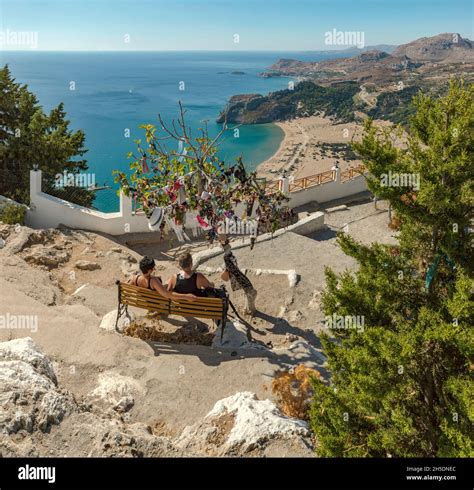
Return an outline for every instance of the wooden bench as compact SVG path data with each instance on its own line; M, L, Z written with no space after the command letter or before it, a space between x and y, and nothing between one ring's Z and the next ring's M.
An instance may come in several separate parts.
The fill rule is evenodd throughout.
M115 328L117 330L118 321L122 315L128 313L128 306L131 306L166 315L177 315L185 317L207 318L222 322L221 331L221 340L227 318L229 302L229 297L223 286L225 298L199 297L196 301L176 300L171 300L164 297L156 291L117 281L115 282L118 287L118 310Z

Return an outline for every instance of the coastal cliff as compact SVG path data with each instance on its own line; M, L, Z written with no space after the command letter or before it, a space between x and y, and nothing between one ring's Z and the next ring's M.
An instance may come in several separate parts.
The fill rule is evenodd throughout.
M354 119L354 96L359 90L358 84L353 82L345 82L326 87L314 83L310 81L303 81L295 86L293 90L287 89L271 93L265 97L259 94L236 95L231 98L226 109L220 113L217 122L222 123L227 118L227 123L255 124L279 121L321 113L334 117L343 123Z

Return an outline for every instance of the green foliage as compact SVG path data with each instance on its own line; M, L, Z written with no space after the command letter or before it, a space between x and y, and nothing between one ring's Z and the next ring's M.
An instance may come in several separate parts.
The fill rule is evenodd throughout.
M305 112L312 114L318 111L323 112L328 116L334 116L342 122L348 122L354 120L354 112L355 106L353 98L359 91L359 85L355 82L347 82L334 84L329 87L325 87L309 82L302 82L295 87L295 91L291 97L296 103L301 102L302 108L297 111L301 113Z
M337 238L343 251L357 260L359 268L356 273L346 272L339 275L330 270L326 271L327 286L322 299L322 307L325 315L363 315L365 332L347 329L334 331L334 335L321 335L331 377L329 384L314 380L315 395L311 415L311 424L319 444L318 452L321 456L422 457L473 457L474 388L472 379L474 344L472 321L474 317L472 250L472 239L468 229L473 216L472 174L473 170L473 87L453 79L446 97L435 99L422 94L415 98L416 113L405 145L393 145L397 135L388 130L379 130L369 121L362 141L354 146L369 170L368 185L374 194L389 201L400 220L399 246L362 245L343 233ZM389 171L421 174L420 189L382 186L380 177ZM447 259L441 261L427 290L425 282L427 270L440 253Z
M57 187L53 185L47 180L47 181L43 183L43 191L50 195L54 196L67 201L89 208L94 208L93 204L95 197L95 191L88 189L84 187L70 186L62 187Z
M132 172L129 177L125 172L114 171L115 179L125 194L133 197L149 216L155 207L165 208L166 216L173 219L177 225L183 224L186 212L196 210L199 216L211 229L208 233L208 237L211 242L217 237L219 225L226 219L238 219L234 212L235 206L242 203L246 206L248 218L255 206L259 231L273 231L288 224L292 218L292 212L284 205L287 199L280 191L266 192L265 185L257 177L255 172L247 173L241 156L234 165L228 165L218 157L218 143L220 135L213 139L209 137L206 126L201 129L201 136L194 139L190 137L184 121L183 107L178 123L180 129L179 133L167 129L160 116L161 128L165 134L166 139L172 138L181 143L182 148L178 150L169 150L162 145L163 136L157 135L157 128L150 124L140 126L145 130L146 146L140 140L136 140L138 154L130 153L129 157L132 161L130 165ZM181 202L178 198L180 186L185 192L185 201Z
M371 191L380 198L389 200L403 224L405 232L401 234L401 245L414 251L417 256L431 262L438 250L444 251L451 259L461 263L472 268L472 234L469 229L471 223L474 201L473 183L474 169L473 135L474 121L474 86L465 87L464 82L452 80L449 92L445 97L433 98L421 93L414 101L417 111L411 120L411 128L405 145L400 148L393 144L393 136L403 137L400 131L394 132L389 129L379 130L369 121L362 141L353 145L370 170L368 185ZM403 187L383 186L382 175L389 173L420 175L420 190Z
M71 131L62 102L48 114L43 111L35 95L29 91L27 85L21 85L14 80L7 65L0 70L0 92L2 96L0 100L0 194L21 202L27 203L29 199L29 172L35 164L41 170L46 181L53 182L56 174L61 173L65 170L72 173L76 173L87 169L86 160L80 158L88 151L84 147L85 137L83 131Z
M0 221L6 224L18 224L23 225L25 221L26 211L26 207L10 203L0 207Z
M410 86L398 91L392 92L384 92L378 96L376 106L369 111L368 114L372 119L379 119L388 120L396 124L407 125L411 116L415 113L415 107L412 101L413 97L419 92L420 87L416 86Z
M353 99L360 89L356 82L346 82L336 83L328 87L322 86L309 81L304 81L297 84L292 90L287 89L274 92L264 97L257 98L247 105L244 110L239 109L234 113L231 109L229 122L240 122L246 124L263 123L319 113L324 113L328 116L332 116L342 122L348 122L354 120L355 103ZM218 121L223 122L223 114Z

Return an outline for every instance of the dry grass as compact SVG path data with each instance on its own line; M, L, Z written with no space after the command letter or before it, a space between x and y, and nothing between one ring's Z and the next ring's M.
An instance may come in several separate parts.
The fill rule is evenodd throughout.
M162 325L158 323L155 325L136 321L129 324L124 331L124 335L151 342L162 342L176 344L180 344L201 345L210 346L214 337L214 333L200 331L195 324L187 324L171 332L162 330Z
M315 378L320 377L320 373L313 369L308 368L301 363L296 368L278 373L272 383L272 392L276 395L279 408L287 416L304 420L309 420L309 410L313 393L311 382L311 377Z
M392 229L394 230L398 230L400 229L400 225L401 223L399 218L398 217L394 215L391 220L388 226Z

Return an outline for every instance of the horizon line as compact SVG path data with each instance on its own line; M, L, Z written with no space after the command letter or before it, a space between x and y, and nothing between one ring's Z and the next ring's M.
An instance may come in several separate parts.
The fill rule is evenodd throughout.
M290 52L342 52L354 49L361 49L356 46L353 46L342 49L285 49L237 50L221 50L191 49L162 50L158 49L154 50L149 49L125 50L103 49L105 50L93 49L89 50L85 49L73 49L69 50L59 49L37 49L33 48L27 49L18 49L8 50L0 49L0 54L5 53L26 52L30 53L37 52L62 52L66 53L75 52L88 52L86 53L95 52L99 53L106 52L115 52L119 53L136 52L214 52ZM385 44L388 46L399 46L397 45Z

